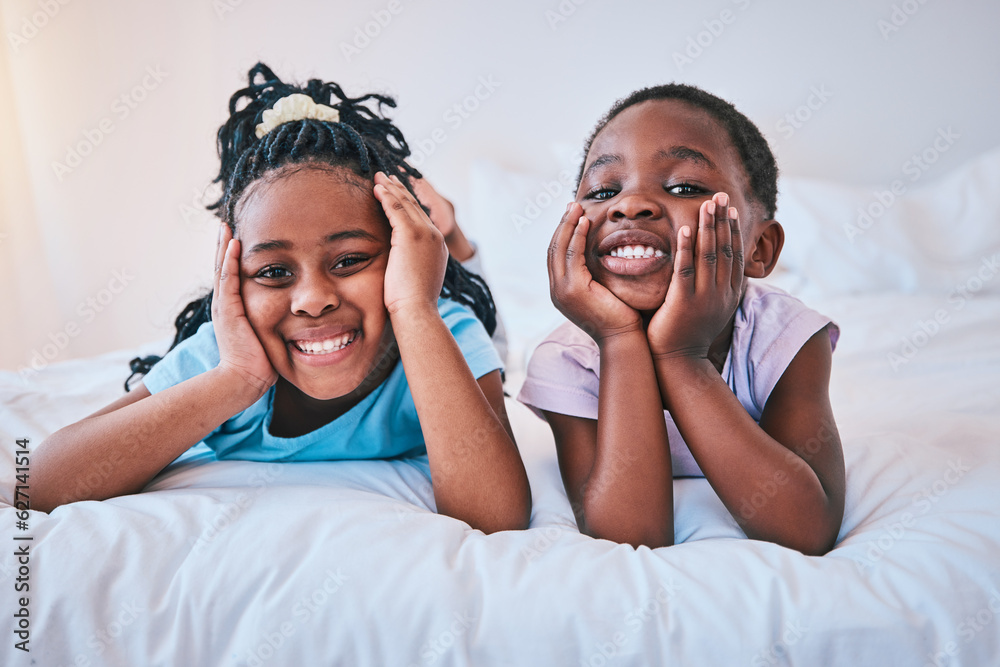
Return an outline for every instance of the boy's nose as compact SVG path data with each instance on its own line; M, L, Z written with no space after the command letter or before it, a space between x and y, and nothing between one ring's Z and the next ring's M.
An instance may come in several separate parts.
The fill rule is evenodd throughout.
M662 214L662 207L652 198L640 193L624 193L617 196L608 212L608 218L613 221L659 218Z
M324 313L337 308L340 304L339 296L331 281L322 276L308 275L301 278L292 289L291 309L294 314L317 317Z

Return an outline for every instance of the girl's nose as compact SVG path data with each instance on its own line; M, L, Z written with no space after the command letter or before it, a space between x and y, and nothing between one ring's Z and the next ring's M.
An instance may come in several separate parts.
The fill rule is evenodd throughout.
M294 314L317 317L329 311L334 310L340 305L340 299L332 282L327 276L307 275L302 277L292 289L291 309Z
M612 205L608 211L608 218L613 221L645 219L653 219L662 216L663 211L661 205L653 198L641 192L634 192L630 193L622 193L614 198Z

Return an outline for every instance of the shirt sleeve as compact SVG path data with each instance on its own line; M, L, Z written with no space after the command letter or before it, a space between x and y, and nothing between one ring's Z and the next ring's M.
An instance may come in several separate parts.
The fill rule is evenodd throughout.
M483 324L468 307L448 299L439 299L438 306L442 318L458 344L473 375L477 379L495 370L503 370L503 363Z
M219 364L220 356L212 322L206 322L200 326L193 336L187 338L166 354L146 375L142 381L151 394L157 393L214 368Z
M544 418L541 411L553 412L575 417L597 419L598 413L599 369L599 355L595 345L591 346L587 341L579 338L585 333L575 335L568 324L559 328L536 348L529 361L525 381L516 399L531 409L537 416Z

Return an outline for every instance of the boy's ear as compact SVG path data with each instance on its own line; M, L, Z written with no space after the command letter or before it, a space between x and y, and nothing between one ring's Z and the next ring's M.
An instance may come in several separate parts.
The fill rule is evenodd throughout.
M782 226L775 220L766 220L759 223L755 241L752 247L747 247L744 252L745 260L744 276L754 278L763 278L768 276L775 267L784 242L784 232Z

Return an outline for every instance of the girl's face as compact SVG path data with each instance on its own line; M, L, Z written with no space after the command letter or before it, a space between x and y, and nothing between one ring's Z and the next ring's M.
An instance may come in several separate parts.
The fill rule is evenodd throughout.
M696 234L700 204L718 192L725 192L738 211L746 249L753 214L745 196L747 177L726 129L700 108L678 100L651 100L629 107L604 127L591 144L576 199L591 222L586 249L586 265L595 279L615 294L623 302L641 312L655 311L664 301L672 274L673 253L679 228L688 224Z
M394 364L387 362L394 351L394 340L383 299L383 284L390 243L390 227L368 183L347 170L332 172L307 167L259 184L246 194L237 211L237 235L241 242L241 289L247 316L276 372L308 396L323 400L345 396L375 376L385 377Z

